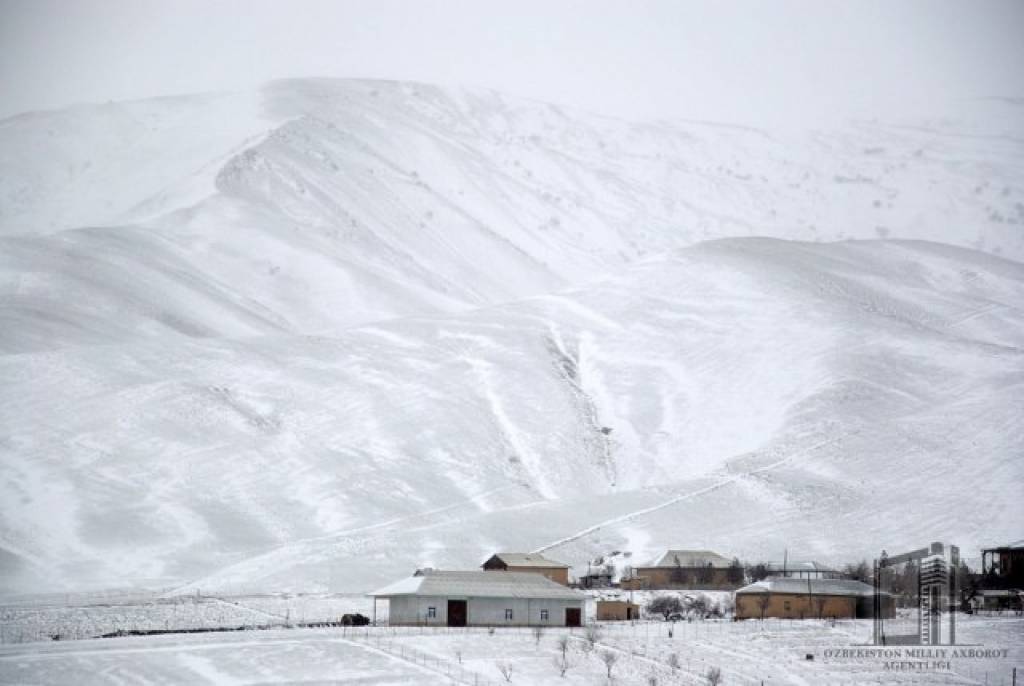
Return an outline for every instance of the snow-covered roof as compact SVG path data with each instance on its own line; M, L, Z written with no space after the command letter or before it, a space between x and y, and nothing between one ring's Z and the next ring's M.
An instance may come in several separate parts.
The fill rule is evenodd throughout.
M775 561L765 563L767 569L772 572L781 572L785 570L787 572L832 572L836 570L824 564L814 561L794 561L790 560L783 562Z
M426 596L528 598L578 600L585 600L585 595L550 580L539 574L526 572L482 571L457 571L423 570L418 575L404 579L369 594L375 597L401 596L405 595Z
M492 556L492 558L498 558L508 566L525 567L552 568L569 568L570 565L548 559L541 555L536 553L514 553L500 552Z
M755 594L774 593L808 595L834 595L863 597L873 595L875 589L870 585L856 580L840 579L803 579L784 577L773 577L750 584L737 590L736 594Z
M732 561L715 552L708 550L691 550L669 549L650 566L657 567L673 567L677 566L688 567L708 566L708 564L716 568L728 568Z

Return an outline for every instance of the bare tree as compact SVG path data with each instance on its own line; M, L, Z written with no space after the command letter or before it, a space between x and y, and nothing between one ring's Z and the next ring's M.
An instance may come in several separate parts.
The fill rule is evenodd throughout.
M559 676L564 678L567 672L575 666L574 662L570 658L567 652L558 654L553 657L553 664L555 668L559 673Z
M611 680L613 670L620 657L618 653L608 650L600 652L600 658L605 666L608 680Z
M824 609L827 601L827 597L823 596L818 596L814 598L814 606L819 620L823 618Z
M461 646L455 646L453 649L454 654L459 664L462 664L463 650Z
M744 569L738 558L734 557L728 568L727 574L727 578L731 585L738 587L743 583L745 574L744 573Z
M534 627L532 631L535 641L538 646L544 634L545 628L539 625Z
M562 658L566 657L568 653L569 647L571 643L570 638L567 634L563 634L557 640L556 644L561 654Z
M707 614L709 607L709 602L708 597L702 594L698 594L689 601L689 608L693 613L699 617L703 617Z
M757 602L760 613L760 619L764 620L766 612L770 604L771 599L769 593L765 593L758 596Z
M667 663L670 668L674 673L678 671L681 667L681 662L678 653L673 652L669 655L667 659Z
M646 605L646 611L650 614L662 614L667 622L672 614L683 613L683 607L678 597L674 595L657 595Z
M705 678L710 686L717 686L723 682L723 677L720 668L714 666L709 668L705 675Z
M845 565L843 572L846 577L855 580L867 583L872 583L872 570L865 559L856 564L849 564Z
M658 686L659 682L659 679L656 673L652 672L647 677L647 686Z
M710 584L714 578L714 569L711 562L702 559L697 562L698 568L696 574L698 582L703 585Z
M747 565L745 569L746 575L752 583L767 578L769 572L768 565L763 562L759 562L752 565Z
M588 652L593 651L601 638L601 632L600 627L596 624L588 624L585 629L584 634L584 649Z
M498 670L504 678L506 682L511 682L512 672L512 666L510 662L497 662L496 665Z
M688 580L688 575L686 570L684 569L678 556L673 556L673 568L670 574L670 581L676 585L685 585Z

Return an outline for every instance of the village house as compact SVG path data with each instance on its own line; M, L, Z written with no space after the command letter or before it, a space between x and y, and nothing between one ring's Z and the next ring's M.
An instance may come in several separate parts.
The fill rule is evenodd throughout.
M772 577L748 585L735 592L735 618L742 619L782 618L788 619L855 618L870 618L873 613L874 587L859 581L840 579L806 579L779 577ZM895 608L892 596L882 592L882 616L889 618L895 616Z
M374 622L376 618L377 599L388 600L389 623L394 626L447 626L451 627L484 626L582 626L586 596L536 573L495 571L445 571L428 569L369 594L374 600Z
M600 599L596 601L596 619L600 621L628 621L640 619L640 606L625 599Z
M744 579L742 567L719 554L709 550L668 550L650 566L633 568L629 576L620 580L620 587L629 590L664 589L714 589L723 590L734 589L742 585Z
M548 559L537 553L496 553L486 560L481 566L484 571L492 571L522 572L540 574L557 583L567 586L569 582L569 565Z

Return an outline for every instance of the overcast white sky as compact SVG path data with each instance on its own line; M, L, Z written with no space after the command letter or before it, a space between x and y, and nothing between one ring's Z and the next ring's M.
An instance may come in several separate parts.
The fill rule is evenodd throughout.
M0 116L74 103L248 87L270 78L290 76L365 76L484 86L631 118L686 117L758 122L934 112L957 100L991 95L1024 96L1024 0L907 0L735 2L462 1L368 0L361 1L29 0L0 0Z

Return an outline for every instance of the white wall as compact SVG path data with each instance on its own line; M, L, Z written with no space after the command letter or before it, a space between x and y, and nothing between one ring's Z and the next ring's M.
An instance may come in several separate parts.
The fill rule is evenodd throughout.
M500 626L517 626L532 625L565 626L565 609L571 607L579 608L581 612L581 622L585 618L583 600L514 599L510 598L477 598L398 596L389 599L389 622L393 625L420 625L447 626L447 604L449 599L457 600L466 599L468 611L467 623L471 625ZM513 609L513 620L505 620L505 609ZM436 608L436 615L433 619L428 617L430 607ZM541 613L543 609L548 610L548 619L542 622Z

